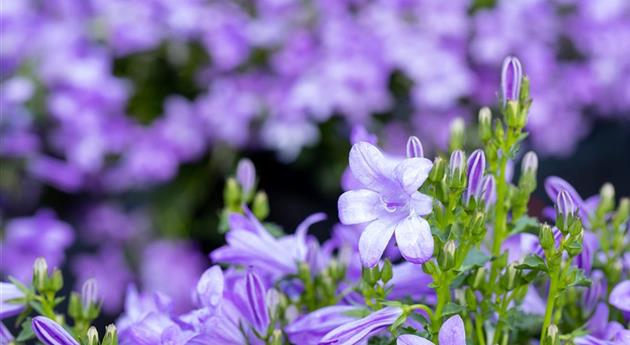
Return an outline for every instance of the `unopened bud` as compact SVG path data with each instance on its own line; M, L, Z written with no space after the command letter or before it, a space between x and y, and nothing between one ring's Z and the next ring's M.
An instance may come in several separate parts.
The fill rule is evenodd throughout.
M504 275L502 276L500 281L501 285L505 290L510 291L514 289L516 284L518 271L514 262L507 267Z
M522 66L518 58L510 56L505 59L502 66L501 79L501 100L504 107L508 101L519 101L520 91L523 73Z
M97 283L95 279L92 278L85 281L82 287L81 292L81 300L84 310L88 310L91 306L99 304L98 297L99 297L98 292L98 287Z
M540 229L539 236L540 245L546 253L555 248L555 244L554 235L551 227L547 224L543 224Z
M482 235L485 231L485 214L482 212L477 212L471 219L469 224L469 228L473 235L478 236Z
M406 147L406 152L407 158L413 158L420 157L420 158L424 157L423 147L421 141L415 136L410 136L408 139Z
M613 217L613 224L615 227L619 227L623 224L627 222L630 216L630 199L628 198L622 198L620 201L619 205L615 214Z
M52 275L51 282L51 286L52 290L56 292L60 291L63 287L64 282L63 278L62 273L59 269L55 268Z
M519 181L519 187L525 190L525 192L529 193L533 192L536 188L537 183L536 178L538 166L538 158L535 152L529 150L524 156L522 160L521 169L521 175Z
M33 268L33 286L39 291L43 291L46 287L46 283L48 279L48 266L46 260L41 257L35 260Z
M485 142L492 138L492 116L491 111L488 107L484 107L480 109L478 117L479 125L479 131L480 139Z
M444 271L447 271L454 267L455 263L455 255L457 247L453 240L448 240L445 244L442 250L439 255L438 260L440 268Z
M435 274L437 272L437 268L434 261L432 260L425 262L422 266L424 273L431 275Z
M564 221L563 225L567 225L569 218L574 216L576 211L576 207L573 199L569 193L564 189L559 192L556 201L556 205L557 219L561 219ZM563 231L562 227L559 228Z
M450 127L450 138L449 147L451 151L462 149L465 141L465 125L464 121L461 117L457 117L451 122Z
M246 196L250 194L253 190L255 184L256 176L256 172L254 164L249 159L245 158L240 160L237 166L236 177L242 189L243 194Z
M265 192L259 191L256 195L254 199L252 207L252 211L257 218L261 220L265 219L269 213L269 204L267 196Z
M483 267L479 267L481 268L478 268L474 276L474 279L472 285L473 288L478 290L479 289L485 287L486 269Z
M478 201L481 197L482 187L482 182L484 175L486 164L486 159L483 150L478 149L473 152L469 158L467 164L467 181L468 185L466 193L466 202L468 202L471 197Z
M559 331L557 326L553 324L552 324L547 328L546 337L544 341L544 345L557 345L558 343L558 333Z
M380 271L378 267L378 266L371 268L363 266L362 271L362 277L364 281L369 285L367 286L373 286L379 281L380 277Z
M392 279L393 275L393 269L391 261L389 259L385 259L381 271L381 281L386 284L388 282Z
M236 179L232 178L228 178L224 190L224 200L225 206L231 209L238 209L240 206L240 192L238 183Z
M482 199L484 202L487 211L491 207L496 203L497 196L496 191L496 185L494 177L495 176L489 175L484 177L482 184Z
M106 327L106 331L105 335L103 339L102 345L118 345L118 338L116 326L112 324L111 324Z
M575 257L581 253L583 248L583 240L584 234L583 229L580 229L579 232L573 233L571 235L568 239L568 242L565 248L567 252L571 258Z
M455 188L464 188L466 181L466 166L465 155L463 151L459 150L454 150L451 154L449 162L449 172L448 176L450 185Z
M99 345L99 337L97 329L93 326L92 326L88 329L86 337L87 339L87 345Z
M436 183L442 180L445 174L446 168L446 163L444 159L440 157L436 157L432 168L429 174L429 180L434 183Z
M471 310L476 311L477 305L477 300L474 291L471 289L466 289L465 294L465 298L466 304L469 310Z
M273 334L272 332L271 338L269 342L270 345L281 345L283 344L283 340L282 331L278 329L274 329Z
M605 183L600 190L600 202L597 210L598 214L603 216L609 212L614 208L614 201L615 193L614 186L609 183Z

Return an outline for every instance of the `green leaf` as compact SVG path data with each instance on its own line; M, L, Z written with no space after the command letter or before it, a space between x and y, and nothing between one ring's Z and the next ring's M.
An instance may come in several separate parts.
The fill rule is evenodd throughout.
M530 314L527 314L516 308L510 308L507 312L507 323L511 330L534 331L539 330L543 322L542 316Z
M34 338L35 336L31 326L32 320L30 317L23 321L21 325L22 328L16 339L17 342L26 342L26 341Z
M540 225L537 219L533 217L526 216L522 216L514 222L514 226L510 232L510 234L515 234L523 232L534 232L538 229Z
M488 262L493 258L477 248L472 248L468 253L461 266L459 269L460 272L465 272L475 268L484 266Z
M466 307L450 302L445 306L441 316L444 317L453 315L458 314L466 310Z
M544 260L540 257L536 255L532 254L530 254L525 257L522 264L516 266L516 268L523 269L527 269L539 271L548 272L548 269L546 264Z
M586 277L583 270L575 268L573 268L569 271L568 275L570 278L570 280L566 287L572 287L576 286L585 287L590 287L592 283L590 279Z

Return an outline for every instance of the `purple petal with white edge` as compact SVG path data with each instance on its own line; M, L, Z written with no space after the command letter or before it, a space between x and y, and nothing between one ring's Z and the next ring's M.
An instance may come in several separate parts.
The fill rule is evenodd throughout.
M399 163L394 170L394 175L400 186L403 190L409 194L415 192L420 188L427 178L432 168L433 164L431 161L425 158L408 158Z
M417 215L423 216L431 213L433 208L433 199L426 195L419 192L415 192L411 194L410 203L411 210Z
M626 312L630 312L630 280L626 280L616 285L611 292L609 298L609 303L618 309Z
M496 186L494 176L489 175L484 177L482 184L482 195L485 205L487 211L496 201L497 196L496 193Z
M430 259L433 254L434 247L434 243L429 224L425 219L417 216L410 216L397 224L395 229L396 241L402 255L407 261L418 264L423 263Z
M455 315L446 320L443 324L439 332L438 337L440 345L466 345L466 341L465 330L463 321L459 315Z
M269 317L265 300L266 290L260 278L250 269L246 277L246 294L252 322L259 332L263 332L269 324Z
M320 341L320 345L332 344L339 345L345 345L356 344L367 337L389 326L401 315L402 311L400 308L392 307L387 307L372 313L365 318L344 324L327 333Z
M195 292L196 303L201 306L213 309L217 308L222 300L225 283L223 273L219 266L213 266L205 271L202 275L197 284Z
M387 160L378 148L366 142L360 142L352 146L349 156L349 165L353 174L358 181L367 188L377 191L385 191L393 186L388 177L391 174L392 164L388 164Z
M4 282L0 282L0 320L19 314L23 310L24 306L23 304L8 302L10 300L16 299L24 297L24 294L13 284Z
M42 316L38 316L32 319L32 330L40 341L46 345L80 345L61 325L46 317Z
M404 334L406 335L402 335L397 338L397 345L435 345L434 343L424 338L414 335L408 334Z
M383 208L383 204L380 195L373 191L365 189L359 189L345 192L339 197L338 204L338 215L341 223L348 225L359 224L375 220L379 215Z
M359 242L359 251L362 262L364 266L373 267L379 262L387 245L395 230L395 220L387 218L378 219L367 225L360 237Z

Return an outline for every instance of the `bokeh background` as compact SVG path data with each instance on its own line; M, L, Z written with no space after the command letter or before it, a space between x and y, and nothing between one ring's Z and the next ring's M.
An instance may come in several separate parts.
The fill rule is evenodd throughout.
M467 148L477 146L474 129L476 113L483 104L496 108L501 62L508 55L518 56L531 80L533 101L528 127L530 135L522 151L532 149L540 154L540 185L530 206L535 213L548 203L541 186L543 177L559 174L573 184L583 196L594 195L605 181L614 183L618 196L630 196L630 1L624 0L233 0L2 0L0 4L0 214L2 274L28 280L33 260L39 256L64 269L72 288L95 276L105 299L103 322L113 320L121 309L126 288L132 283L147 291L162 291L176 297L181 309L191 302L186 292L209 262L206 254L224 241L219 230L225 177L233 174L238 159L249 156L257 167L259 187L267 193L271 206L269 220L290 231L308 214L324 210L330 219L313 229L323 239L336 222L336 204L353 128L361 126L377 136L384 150L400 154L409 135L419 136L429 157L445 151L451 122L460 116L471 127Z

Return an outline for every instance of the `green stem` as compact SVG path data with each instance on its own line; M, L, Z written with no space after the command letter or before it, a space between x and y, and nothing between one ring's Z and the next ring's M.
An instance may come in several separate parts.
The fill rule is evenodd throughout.
M505 229L507 226L507 211L505 203L504 203L506 196L505 197L507 187L505 179L505 174L507 162L507 158L505 152L499 159L499 174L497 182L497 201L496 205L493 242L492 251L492 255L495 257L499 256L501 247L503 240ZM497 265L497 260L492 262L490 281L490 286L493 286L499 272L499 269Z
M506 291L503 295L502 299L502 303L498 314L499 316L497 323L497 326L494 335L492 344L497 344L502 333L503 324L505 323L505 315L504 315L507 309L508 304L511 299L512 298L508 298L508 292Z
M483 328L483 323L484 321L479 312L475 321L475 328L477 337L478 345L485 345L485 342Z
M544 319L540 342L542 345L546 335L547 329L551 324L556 297L558 286L558 272L553 272L550 278L550 287L547 302Z
M445 306L450 300L450 293L449 289L450 283L450 276L449 272L442 272L440 275L440 279L437 293L437 305L431 321L431 328L433 332L434 336L434 341L437 341L437 333L438 333L442 323L442 313Z

